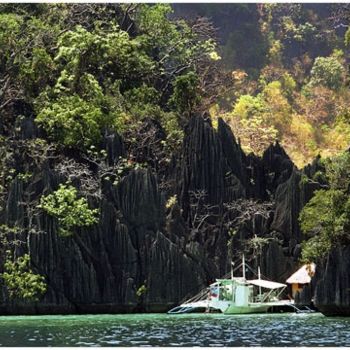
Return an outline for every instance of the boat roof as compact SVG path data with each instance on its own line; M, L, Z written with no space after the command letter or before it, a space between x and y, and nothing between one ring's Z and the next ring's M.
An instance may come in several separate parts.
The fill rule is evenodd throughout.
M215 285L220 284L227 285L231 285L233 280L235 282L236 282L240 284L245 284L246 282L246 280L242 277L233 277L233 279L216 279L216 282L211 285Z
M260 279L256 279L254 280L247 280L247 283L251 284L265 288L270 289L275 289L282 288L286 287L286 285L281 283L271 281Z
M279 283L266 280L259 279L251 280L246 280L242 277L234 277L234 281L239 283L240 284L250 284L262 287L268 289L275 289L282 288L286 287L286 284ZM212 284L213 285L221 284L225 285L229 285L232 283L232 279L216 279L217 282Z
M287 279L285 283L292 284L296 283L301 284L307 284L311 282L311 277L314 275L316 266L314 263L310 263L312 264L306 264L304 265Z

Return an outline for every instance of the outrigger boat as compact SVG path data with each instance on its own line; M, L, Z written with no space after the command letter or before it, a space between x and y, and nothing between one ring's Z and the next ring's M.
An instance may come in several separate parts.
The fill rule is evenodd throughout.
M207 288L194 297L169 311L170 314L175 314L193 312L204 308L207 312L212 311L218 311L227 314L239 314L264 313L281 307L290 306L294 309L299 310L294 305L294 300L283 300L279 299L287 286L288 285L267 280L261 279L260 268L258 270L258 279L247 280L245 271L246 267L244 255L243 256L241 265L243 273L241 277L234 277L231 270L231 278L218 279Z

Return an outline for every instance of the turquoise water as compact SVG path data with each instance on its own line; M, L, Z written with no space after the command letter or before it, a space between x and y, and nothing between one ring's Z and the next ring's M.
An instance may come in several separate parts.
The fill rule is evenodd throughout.
M0 316L0 346L7 346L350 346L350 318L327 318L320 314L271 314L249 315L196 314L188 315L142 314L132 315L86 315L64 316Z

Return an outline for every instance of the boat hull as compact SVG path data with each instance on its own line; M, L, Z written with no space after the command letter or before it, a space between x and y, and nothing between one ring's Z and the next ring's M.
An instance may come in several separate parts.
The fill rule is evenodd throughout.
M259 313L263 313L267 312L270 307L270 305L252 305L242 306L230 305L224 312L224 314L246 314Z

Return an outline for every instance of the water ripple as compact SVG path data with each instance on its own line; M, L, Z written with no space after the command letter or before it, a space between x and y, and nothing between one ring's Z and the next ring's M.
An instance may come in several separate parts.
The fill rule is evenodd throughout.
M346 318L327 318L319 314L300 315L288 314L240 315L233 316L216 314L187 315L139 314L135 315L36 316L0 317L0 346L7 346L151 346L213 346L217 347L228 346L318 346L350 346L350 320Z

